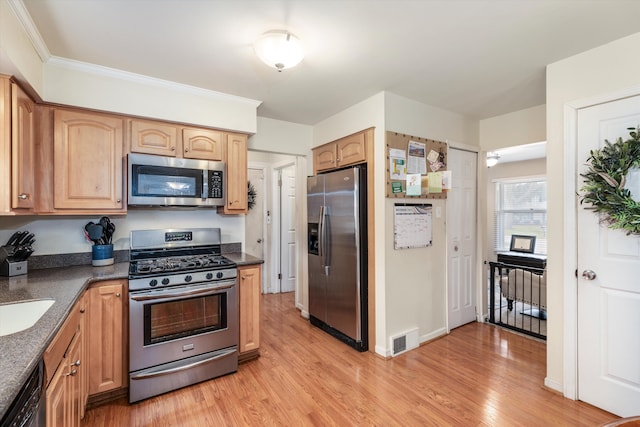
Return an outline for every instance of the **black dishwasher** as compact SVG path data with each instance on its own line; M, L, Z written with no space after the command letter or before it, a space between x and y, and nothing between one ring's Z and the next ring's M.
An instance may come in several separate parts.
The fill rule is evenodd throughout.
M46 412L44 396L44 368L43 361L40 361L28 378L0 423L0 427L44 427L46 423Z

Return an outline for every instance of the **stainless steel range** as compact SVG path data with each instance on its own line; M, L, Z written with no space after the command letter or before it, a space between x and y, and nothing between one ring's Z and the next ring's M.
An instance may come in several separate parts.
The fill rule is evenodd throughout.
M237 269L234 263L221 255L220 228L141 230L130 232L129 311L130 335L129 402L134 402L199 382L237 371L238 361L238 308Z

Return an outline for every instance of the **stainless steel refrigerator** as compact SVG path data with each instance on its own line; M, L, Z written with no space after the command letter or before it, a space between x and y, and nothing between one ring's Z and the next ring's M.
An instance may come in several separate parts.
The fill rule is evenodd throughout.
M350 168L309 177L307 188L308 234L309 311L311 324L321 328L359 351L368 351L367 259L366 188L366 167L362 165Z

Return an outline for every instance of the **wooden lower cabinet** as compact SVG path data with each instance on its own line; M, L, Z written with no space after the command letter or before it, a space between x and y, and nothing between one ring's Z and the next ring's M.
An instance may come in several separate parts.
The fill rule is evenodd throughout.
M261 288L261 265L238 266L239 288L239 312L240 324L239 330L240 334L239 339L239 359L244 360L259 356L260 336L260 322L261 314L260 310Z
M51 427L76 427L80 425L80 421L84 414L84 403L86 402L85 387L88 370L83 354L85 346L85 331L83 325L84 306L82 297L74 307L61 329L44 354L47 377L50 381L46 389L46 426Z
M127 370L125 361L127 357L126 344L128 335L126 331L128 312L126 308L127 294L127 280L110 280L101 282L87 290L88 298L88 354L90 375L89 376L89 395L93 397L94 395L115 390L126 386Z

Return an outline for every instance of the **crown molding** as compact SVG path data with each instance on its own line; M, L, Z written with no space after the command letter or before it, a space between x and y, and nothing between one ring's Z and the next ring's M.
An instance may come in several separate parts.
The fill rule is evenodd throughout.
M30 41L43 63L46 63L51 57L50 52L37 28L34 23L22 0L7 0L10 8L18 20L30 40Z
M261 101L237 96L198 87L174 82L116 69L64 58L55 56L51 56L47 63L49 65L99 76L139 84L167 89L223 101L228 101L248 104L256 108L263 102Z

